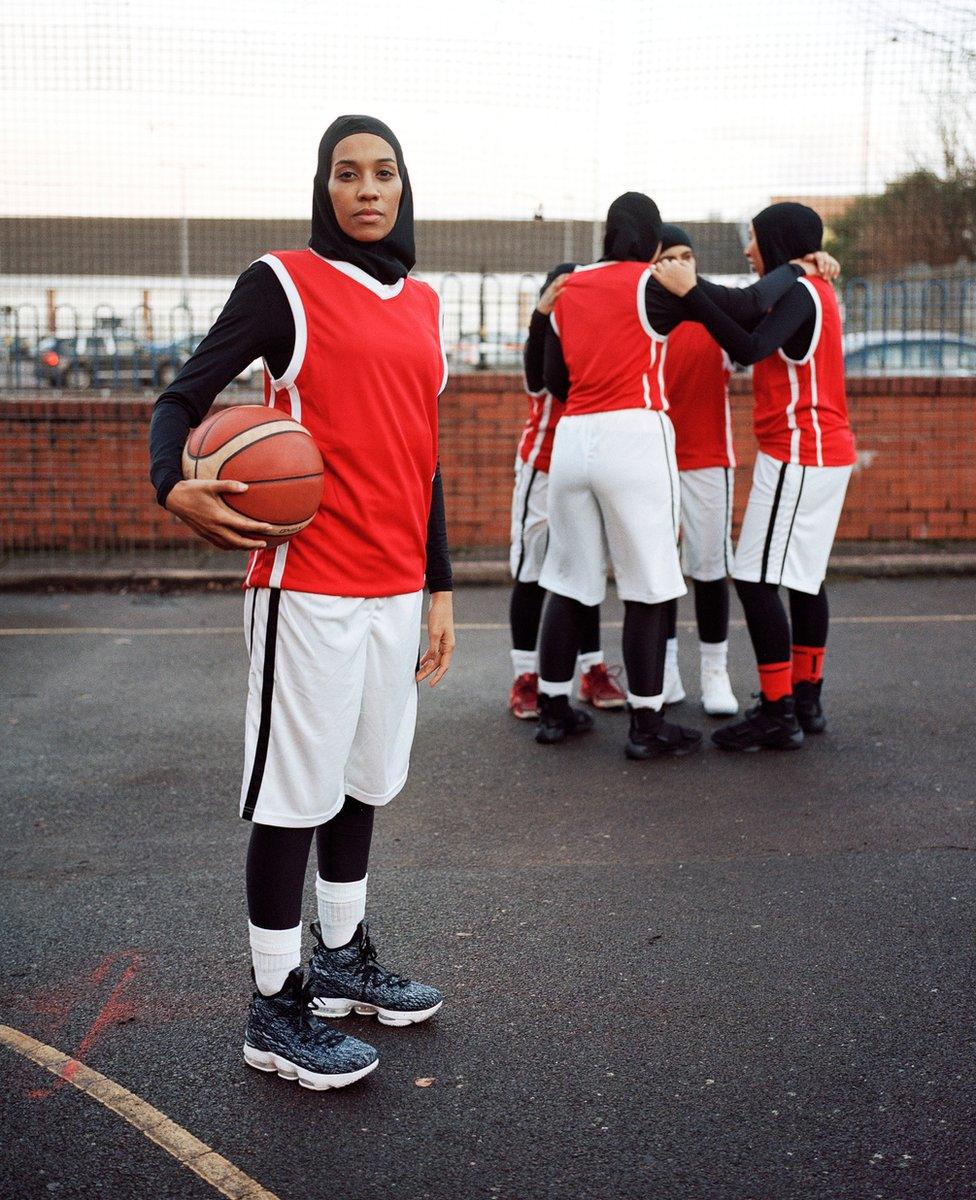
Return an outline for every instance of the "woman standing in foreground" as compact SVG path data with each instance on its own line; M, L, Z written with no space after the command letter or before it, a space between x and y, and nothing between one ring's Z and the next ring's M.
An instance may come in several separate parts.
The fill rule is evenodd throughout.
M215 325L154 410L151 432L152 476L159 502L217 547L252 550L246 576L245 629L251 661L240 815L253 823L247 861L249 928L255 986L243 1045L247 1063L318 1089L349 1084L377 1066L376 1050L311 1019L373 1012L386 1024L405 1025L429 1018L443 1003L441 992L379 967L364 918L368 859L375 809L388 803L405 785L416 717L418 680L441 681L454 649L452 588L437 451L437 401L446 381L438 296L408 274L414 263L413 200L399 142L387 126L372 117L344 116L332 123L320 143L309 249L269 253L245 270ZM265 360L267 401L301 421L315 438L327 468L318 515L295 539L272 550L262 542L268 527L235 514L218 499L221 491L244 491L243 483L182 481L178 461L188 430L202 420L219 391L258 356ZM318 857L316 943L306 980L301 969L301 914L305 869L314 835ZM427 650L416 663L424 578L431 593Z

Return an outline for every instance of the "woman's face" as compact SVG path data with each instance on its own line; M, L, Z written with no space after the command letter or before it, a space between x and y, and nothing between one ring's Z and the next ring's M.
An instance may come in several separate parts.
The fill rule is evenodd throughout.
M340 229L347 235L360 242L377 242L390 233L396 220L403 184L399 174L394 150L385 140L374 134L358 133L341 140L334 149L328 186L329 193Z
M753 225L750 222L749 229L749 240L744 250L745 255L749 261L752 268L755 273L760 276L764 275L765 271L764 265L761 253L759 249Z
M690 264L692 268L696 268L696 261L694 253L691 247L686 245L677 244L661 252L657 261L667 261L672 260Z

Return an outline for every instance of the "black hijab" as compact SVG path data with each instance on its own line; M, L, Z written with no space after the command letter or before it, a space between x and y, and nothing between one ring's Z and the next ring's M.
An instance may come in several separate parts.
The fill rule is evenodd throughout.
M375 118L363 115L345 115L336 119L325 132L320 143L314 185L310 247L321 256L350 263L384 284L391 284L407 275L415 263L414 227L412 192L399 141L387 125ZM377 242L360 242L344 233L339 226L328 190L335 147L343 139L357 133L373 134L383 139L393 148L403 188L396 220L389 234Z
M757 243L763 262L764 272L769 272L795 258L800 258L821 248L823 233L823 224L821 218L812 208L795 202L782 202L767 207L755 216L752 223Z
M688 246L694 252L694 247L691 239L687 232L677 225L665 222L661 227L662 252L678 245Z
M655 202L642 193L628 192L614 200L608 211L603 249L603 260L650 262L660 242L661 223L660 212Z

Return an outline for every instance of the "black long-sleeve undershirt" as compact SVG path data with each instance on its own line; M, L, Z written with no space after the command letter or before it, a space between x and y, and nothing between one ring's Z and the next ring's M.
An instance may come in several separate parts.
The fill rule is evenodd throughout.
M747 366L762 360L781 348L793 359L804 359L810 345L816 320L816 305L807 287L793 287L783 295L753 329L747 330L721 310L705 291L696 286L684 298L689 314L702 323L735 363Z
M802 267L786 264L747 287L726 287L700 277L695 290L712 302L711 307L726 316L740 330L758 327L768 309L772 308L804 272ZM645 288L645 303L648 320L656 332L662 335L668 334L680 323L687 320L699 320L706 324L703 318L695 315L686 300L669 292L652 277ZM558 335L549 323L545 336L543 356L543 375L545 388L564 401L569 394L569 376ZM741 362L737 356L730 354L734 361Z
M274 271L265 263L254 262L241 274L217 320L178 375L155 403L150 428L150 475L159 504L163 506L173 486L182 479L181 454L190 429L200 424L210 410L216 396L256 359L263 358L276 379L285 373L294 351L295 325L288 300ZM446 524L443 486L439 462L433 480L427 535L427 585L430 592L453 590L452 574Z
M530 321L529 332L523 352L523 362L526 386L529 393L537 393L545 389L544 373L545 337L549 322L549 316L534 309Z

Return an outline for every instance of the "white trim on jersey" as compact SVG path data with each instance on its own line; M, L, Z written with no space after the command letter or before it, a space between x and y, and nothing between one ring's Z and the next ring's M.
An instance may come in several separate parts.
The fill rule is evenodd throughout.
M646 309L646 287L652 272L648 266L639 278L637 288L636 300L638 316L644 332L655 342L667 342L667 335L659 334L651 324Z
M298 290L284 264L274 254L266 254L258 260L267 264L273 269L281 285L290 306L295 326L295 341L292 357L283 375L276 380L265 363L273 388L277 390L289 388L294 384L303 363L307 344L307 321L305 311Z
M329 259L310 249L311 253L348 277L366 288L382 300L386 300L396 297L402 292L405 281L403 277L394 283L388 285L380 282L361 269L350 263L340 260Z
M599 269L611 266L618 265L620 260L604 260L575 267L576 272L589 271Z
M791 431L790 448L790 463L795 464L799 463L801 433L796 423L795 412L799 396L799 379L795 368L809 364L810 368L811 402L811 419L814 429L818 466L823 466L822 437L816 410L818 399L815 364L813 356L818 346L822 331L823 313L821 300L818 291L805 277L797 281L806 287L812 297L815 308L815 324L809 348L802 359L793 359L786 355L781 347L777 352L780 358L787 364L791 398L786 410L788 427Z
M781 348L777 352L786 363L793 363L798 366L806 365L810 360L818 346L822 330L823 314L821 299L817 290L805 277L797 281L811 293L815 308L815 325L809 348L802 359L790 359Z
M726 386L725 399L725 418L726 450L729 467L734 469L738 464L735 456L733 431L730 400L727 387Z
M526 461L528 466L534 468L548 430L552 412L553 398L550 392L544 391L537 396L546 396L534 443Z
M823 467L822 434L817 411L818 397L818 390L815 359L811 358L809 363L810 371L811 403L811 419L815 435L817 466Z
M442 394L447 385L449 373L449 369L447 357L444 345L444 317L441 299L440 295L433 289L436 298L438 319L437 318L439 343L443 367L443 372L441 384L438 392L438 396Z
M554 309L550 314L550 323L554 332L555 332L558 337L560 334L559 328L557 323Z
M790 463L799 464L800 431L796 422L795 412L799 398L799 382L795 363L787 362L788 379L791 397L786 409L787 426L790 431Z
M658 385L663 411L667 412L670 407L666 394L664 373L668 344L666 337L661 343L660 357L658 368Z

